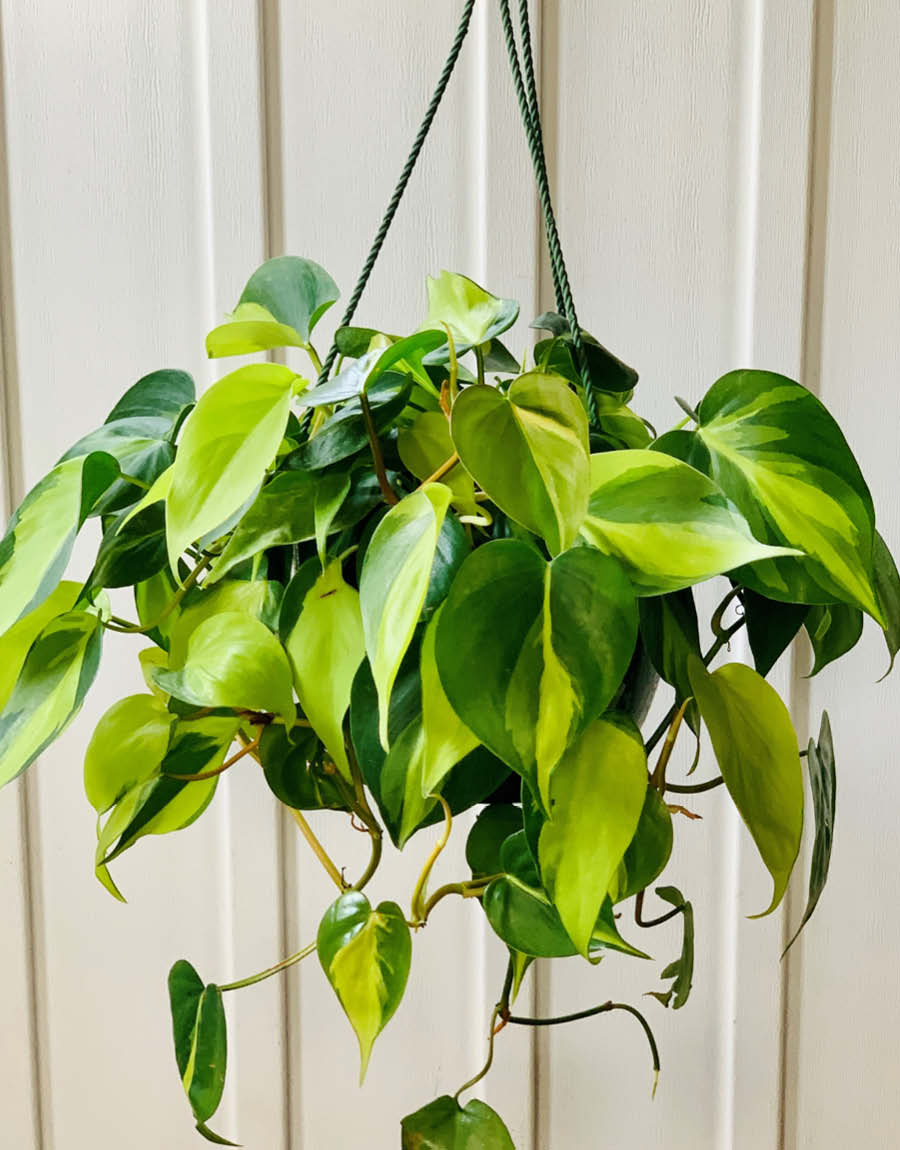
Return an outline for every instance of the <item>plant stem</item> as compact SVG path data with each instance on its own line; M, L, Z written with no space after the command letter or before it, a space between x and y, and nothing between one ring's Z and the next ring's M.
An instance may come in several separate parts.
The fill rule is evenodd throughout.
M144 634L152 630L165 620L180 603L188 592L197 582L201 574L212 562L211 557L204 557L190 572L171 600L157 617L150 623L145 625L124 623L117 625L111 621L104 624L108 629L122 633Z
M382 853L383 837L381 831L367 828L371 839L371 853L368 865L359 879L353 885L351 889L359 891L363 889L374 875L380 863Z
M425 908L422 903L426 885L437 859L447 844L452 830L452 814L449 805L442 795L436 796L444 809L445 819L445 825L443 833L426 860L414 890L411 902L411 916L415 922L424 922L425 916Z
M119 479L126 482L134 485L146 491L150 490L151 485L143 480L120 471L119 474Z
M683 906L678 906L654 919L645 920L642 916L645 891L643 890L636 895L634 911L636 924L640 927L645 928L652 928L663 924L682 912Z
M443 899L452 895L458 895L463 898L480 897L491 882L502 876L498 875L492 875L481 879L464 882L449 883L437 889L427 900L422 908L423 913L418 925L423 925L436 905Z
M665 772L675 744L690 698L686 698L682 703L673 718L655 769L651 777L650 783L658 789L660 796L664 795L666 787Z
M419 490L430 483L438 481L458 463L459 459L458 453L454 451L452 455L439 466L434 472L420 483Z
M667 783L667 790L674 793L689 794L705 792L713 789L723 784L724 780L722 776L717 777L698 784L679 784Z
M485 380L484 352L480 346L476 345L474 348L477 366L477 376L479 384L484 385L486 381Z
M297 824L303 836L329 876L343 894L349 887L340 872L327 853L300 810L288 807L291 815Z
M740 618L729 628L720 632L710 648L703 657L703 662L706 667L745 623L745 618ZM669 710L645 744L645 752L649 755L667 731L675 716L681 703L676 701ZM729 595L728 599L734 597Z
M449 375L448 385L450 404L451 408L457 397L458 391L458 361L455 346L455 342L449 325L445 323L443 325L447 333L450 370Z
M261 972L231 983L219 986L220 992L232 991L256 984L282 971L304 959L316 949L316 942L311 942L297 952Z
M259 744L262 732L262 728L254 739L245 745L236 753L218 767L205 771L192 774L180 774L168 772L162 772L165 777L186 781L199 781L209 779L222 774L240 760L249 754L253 755Z
M321 375L323 365L317 352L311 342L307 342L305 349L310 359L317 376Z
M565 1024L615 1010L624 1010L637 1019L645 1033L651 1052L654 1074L653 1094L655 1095L660 1069L660 1062L658 1048L652 1031L643 1014L628 1004L609 1001L600 1006L566 1015L549 1018L533 1018L509 1015L507 1021L511 1024L539 1027Z
M382 495L387 503L391 505L397 504L399 500L390 483L384 464L381 448L367 396L363 390L359 397L367 434L369 441L374 467Z
M482 1068L459 1088L454 1095L454 1100L458 1101L460 1095L475 1085L486 1076L492 1065L494 1053L494 1043L496 1035L509 1020L508 1008L514 973L512 958L508 963L500 1000L495 1005L491 1015L488 1032L488 1053L486 1061ZM499 1017L502 1021L501 1026L495 1026Z

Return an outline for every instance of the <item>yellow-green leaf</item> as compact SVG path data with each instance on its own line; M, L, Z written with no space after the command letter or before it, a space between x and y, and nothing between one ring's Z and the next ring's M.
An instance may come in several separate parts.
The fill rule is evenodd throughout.
M425 600L441 527L449 502L450 490L441 484L430 484L399 501L378 524L366 551L360 581L361 605L366 647L379 699L379 733L383 747L388 747L388 710L392 688L404 654L409 646Z
M443 604L431 619L423 637L421 653L422 708L423 724L423 775L420 788L424 797L437 789L449 771L479 744L479 739L463 722L452 708L441 682L435 657L436 634L440 616L443 610Z
M516 379L506 394L492 387L480 385L465 388L452 408L451 435L464 467L495 503L513 520L542 537L554 556L574 544L587 511L590 482L587 417L582 403L563 378L534 371Z
M358 1038L361 1055L361 1081L365 1074L374 1041L395 1012L403 996L409 972L411 957L410 932L401 908L392 902L383 902L373 910L364 894L353 890L340 895L325 914L318 930L317 951L323 968Z
M242 367L219 380L202 396L185 423L174 464L167 474L169 487L166 497L166 525L170 563L174 572L181 552L192 542L221 526L252 497L274 459L283 436L290 411L291 398L300 377L282 365L263 363Z
M597 548L620 559L641 596L678 590L753 561L800 553L789 548L769 546L754 539L744 518L731 506L717 486L707 476L674 457L650 450L618 450L591 456L591 497L581 535Z
M84 785L87 799L98 813L105 813L131 786L144 781L157 771L166 753L175 716L169 712L161 699L149 694L139 694L126 697L113 704L100 719L85 752Z
M797 737L787 709L775 690L757 672L742 664L730 663L709 674L700 660L693 658L688 667L693 692L708 730L722 775L733 800L751 834L774 883L773 897L764 915L775 909L782 899L800 847L803 821L803 780Z
M427 286L429 307L425 327L442 330L445 323L450 329L459 353L473 346L482 345L511 327L518 317L519 307L515 301L495 297L466 276L443 270L438 278L427 276Z
M351 774L344 743L343 720L349 706L353 679L365 655L365 646L359 593L344 581L340 560L334 560L303 594L299 615L286 636L285 644L293 668L295 685L302 710L344 777L349 781Z
M29 650L40 633L53 619L69 611L74 607L81 585L75 582L66 581L59 584L43 603L24 616L0 637L0 712L2 712L19 676Z
M571 939L581 953L587 956L597 918L619 865L637 829L647 789L647 761L639 734L630 723L607 718L595 721L564 754L553 771L549 788L549 817L540 831L538 851L542 880Z

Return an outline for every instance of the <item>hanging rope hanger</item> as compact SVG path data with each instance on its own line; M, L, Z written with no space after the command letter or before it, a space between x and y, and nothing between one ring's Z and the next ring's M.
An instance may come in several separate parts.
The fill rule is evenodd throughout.
M531 157L541 205L553 279L557 310L565 317L570 329L574 352L584 387L585 403L590 417L595 416L595 405L581 333L553 209L545 156L533 56L528 0L519 0L519 28L524 66L521 62L508 0L498 0L513 82ZM340 326L350 325L399 206L458 59L470 25L475 0L466 0L456 32L436 87L344 313ZM325 360L318 383L327 381L339 349L334 341Z

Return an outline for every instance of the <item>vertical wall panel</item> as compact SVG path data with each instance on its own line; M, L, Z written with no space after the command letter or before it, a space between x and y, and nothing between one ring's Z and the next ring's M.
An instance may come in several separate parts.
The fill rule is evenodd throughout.
M897 675L878 683L888 661L876 628L867 622L863 640L850 657L811 682L810 718L815 730L822 709L827 707L833 724L838 772L837 818L830 881L816 914L798 944L797 977L793 979L786 1147L807 1150L857 1143L887 1147L897 1143L896 1037L900 1016L896 969L900 932L894 911L897 856L896 810L900 795L896 765ZM808 354L818 377L810 380L840 422L863 464L878 512L878 526L895 553L900 543L900 507L897 500L900 330L896 321L900 266L900 129L897 116L900 9L888 0L859 4L819 0L822 82L819 86L822 145L818 176L819 264L824 270L821 295L822 316L812 329L822 343Z

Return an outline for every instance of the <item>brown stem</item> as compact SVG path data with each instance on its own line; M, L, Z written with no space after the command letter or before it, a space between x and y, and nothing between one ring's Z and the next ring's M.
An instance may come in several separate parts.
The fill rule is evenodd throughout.
M163 772L163 776L184 781L201 781L215 777L223 773L248 754L252 755L258 746L261 735L261 730L252 741L246 744L230 758L218 767L205 771L192 774L180 774L169 772Z
M449 471L458 463L459 459L458 453L455 450L452 455L446 460L429 476L421 482L419 489L432 482L436 482Z
M343 894L349 887L342 875L327 853L302 813L294 808L288 808L301 833L329 876Z
M387 503L395 506L399 500L389 481L384 463L380 444L371 411L367 395L363 391L359 398L376 474L382 495Z

